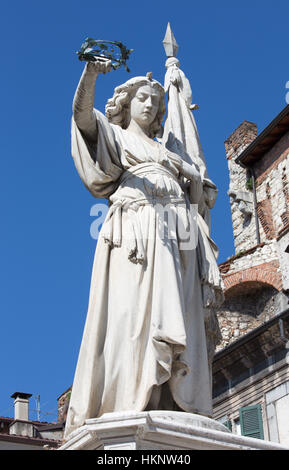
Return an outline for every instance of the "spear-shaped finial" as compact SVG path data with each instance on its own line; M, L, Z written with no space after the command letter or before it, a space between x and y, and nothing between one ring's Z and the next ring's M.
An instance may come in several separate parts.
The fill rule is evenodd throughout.
M176 57L177 55L178 49L178 45L171 29L170 23L168 22L166 33L164 38L163 43L167 58L168 57Z

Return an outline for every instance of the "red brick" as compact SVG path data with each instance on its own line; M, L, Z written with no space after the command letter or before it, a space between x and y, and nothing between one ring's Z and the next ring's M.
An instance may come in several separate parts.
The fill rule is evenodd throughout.
M226 291L235 286L243 283L255 281L271 285L279 291L282 289L282 279L280 273L276 270L280 267L278 261L274 260L269 262L258 265L247 269L240 272L229 274L223 274L223 279L225 288L225 292Z

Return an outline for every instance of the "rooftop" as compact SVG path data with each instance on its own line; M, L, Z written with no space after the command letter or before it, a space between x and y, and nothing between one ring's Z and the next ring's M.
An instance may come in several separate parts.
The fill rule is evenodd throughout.
M274 145L285 133L289 131L289 105L287 105L275 118L253 141L252 143L248 145L244 151L236 158L236 162L245 167L249 167L262 157L267 151L271 149Z

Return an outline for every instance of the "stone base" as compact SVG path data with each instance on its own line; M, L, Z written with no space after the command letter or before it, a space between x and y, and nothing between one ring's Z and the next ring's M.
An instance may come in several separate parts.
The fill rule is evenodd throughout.
M59 450L289 450L281 445L263 440L245 437L233 434L223 425L212 419L199 415L182 412L164 411L151 411L147 412L126 412L105 414L99 418L85 420L85 424L69 435Z

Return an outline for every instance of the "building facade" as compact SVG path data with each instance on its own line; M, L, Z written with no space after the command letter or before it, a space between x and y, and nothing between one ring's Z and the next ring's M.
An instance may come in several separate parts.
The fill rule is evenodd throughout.
M14 417L0 417L0 450L54 450L60 446L63 434L63 423L47 423L39 421L33 421L29 419L29 398L33 395L26 393L16 392L11 396L14 400Z
M222 334L222 341L217 350L214 361L214 417L226 423L235 432L275 441L289 446L289 340L289 241L289 106L286 106L274 120L257 136L257 125L245 120L225 142L225 147L230 177L229 193L235 249L235 255L219 266L222 274L225 288L225 301L217 314Z

